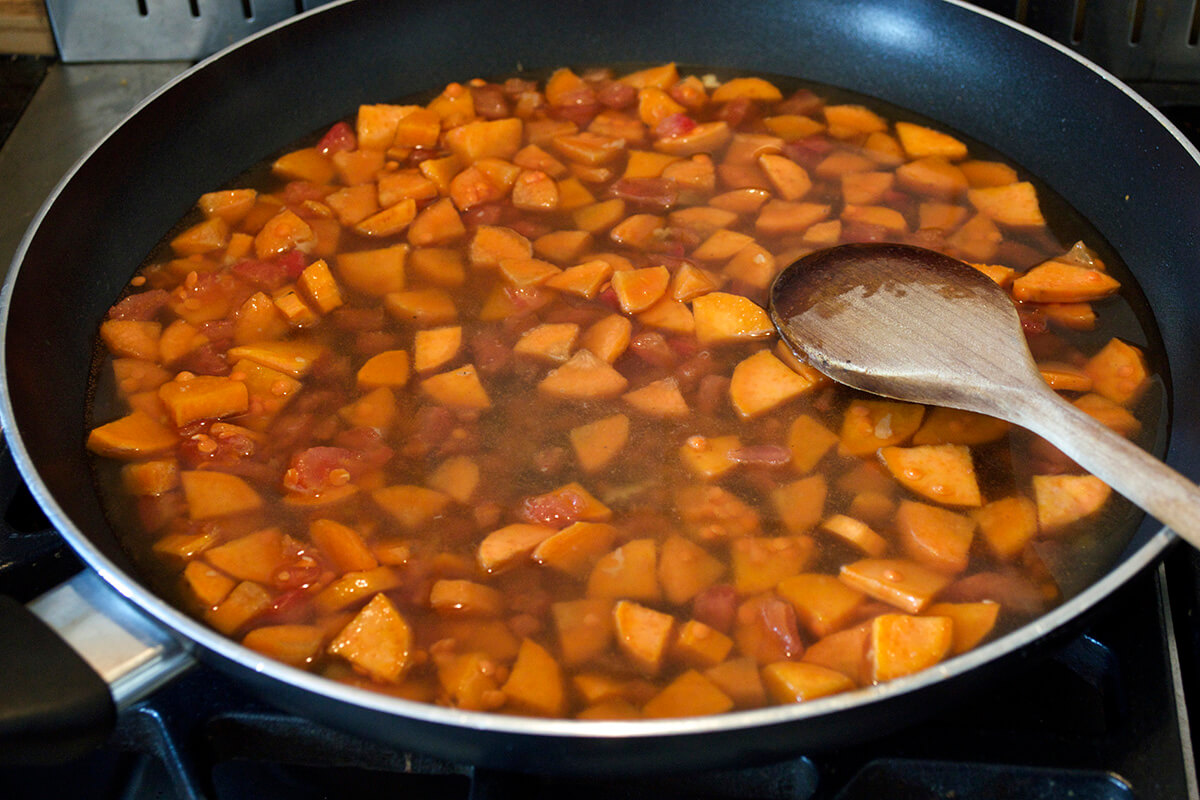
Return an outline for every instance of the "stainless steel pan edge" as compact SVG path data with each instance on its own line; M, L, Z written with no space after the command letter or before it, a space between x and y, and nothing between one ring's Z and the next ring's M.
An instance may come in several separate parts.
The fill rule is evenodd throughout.
M1198 153L1156 112L1115 79L1051 42L974 8L951 2L814 0L755 4L613 3L564 16L556 3L411 3L357 0L305 15L204 62L151 98L63 179L23 241L3 296L0 420L34 496L71 544L109 586L272 702L320 721L405 747L488 766L522 770L589 772L655 770L741 763L868 738L925 714L947 699L1033 657L1118 587L1157 559L1174 537L1149 521L1113 571L1069 603L1007 637L912 678L812 703L698 719L629 723L583 723L485 715L417 704L342 686L258 657L169 607L133 579L89 488L82 427L93 330L144 254L202 193L286 144L367 102L381 101L469 77L560 65L667 60L790 74L875 95L930 116L1000 149L1051 184L1103 232L1136 272L1162 330L1175 387L1195 386L1200 333L1193 313L1200 212L1190 200L1200 183ZM1200 409L1191 392L1170 392L1175 415L1168 460L1187 475L1200 474Z

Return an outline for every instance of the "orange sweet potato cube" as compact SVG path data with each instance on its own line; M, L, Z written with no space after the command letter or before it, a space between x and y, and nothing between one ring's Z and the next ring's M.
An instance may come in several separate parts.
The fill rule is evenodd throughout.
M1097 477L1089 475L1066 475L1035 475L1032 480L1039 528L1044 533L1051 534L1056 533L1076 522L1090 516L1100 510L1111 495L1111 488Z
M688 666L699 669L711 667L724 661L733 648L733 641L726 635L704 623L693 619L685 622L678 627L671 650L671 657Z
M977 160L963 161L959 166L966 176L972 189L993 186L1004 186L1015 183L1019 180L1018 174L1014 168L1001 162Z
M808 194L812 187L812 182L804 168L786 156L778 154L767 153L758 157L757 162L772 184L780 197L786 201L796 201Z
M729 124L723 120L699 123L688 132L675 135L662 137L654 141L653 147L657 151L677 156L688 156L711 153L718 150L728 142L732 134Z
M430 487L447 495L457 502L465 504L469 503L480 483L480 469L478 463L469 456L461 455L448 458L436 467L429 475L426 482Z
M388 350L377 354L366 361L356 374L356 382L359 389L368 391L382 387L395 388L403 387L407 383L409 375L409 357L406 350Z
M647 718L669 718L706 715L723 713L733 708L735 702L710 680L696 670L689 670L678 677L645 704L643 708L643 716Z
M809 536L791 536L787 537L741 537L730 542L731 562L734 586L741 595L757 594L772 589L783 580L798 574L811 563L814 553L814 542Z
M450 198L442 198L421 210L412 221L408 228L406 236L409 243L416 247L443 245L454 241L466 234L466 228L456 207Z
M918 445L941 444L976 445L997 441L1005 435L1011 427L1010 423L976 413L943 407L930 407L925 413L921 426L912 436L912 444Z
M612 601L607 599L584 598L576 600L562 601L552 604L550 609L563 662L567 667L575 667L584 664L608 650L614 640L615 626Z
M399 408L394 393L386 386L381 386L372 390L353 402L338 409L338 416L353 428L371 428L383 433L389 431L394 424L399 413Z
M806 649L801 661L822 666L840 672L860 684L870 682L870 671L867 661L867 650L870 638L871 626L869 622L837 631L821 638Z
M961 445L922 445L910 447L887 446L880 449L879 454L888 470L899 483L914 492L934 501L948 505L965 506L980 506L982 501L969 447Z
M619 313L615 313L601 319L585 330L580 340L580 347L587 350L604 362L611 364L625 352L631 342L632 324L628 318Z
M183 571L183 582L186 590L199 606L208 609L214 608L230 593L236 584L234 580L199 560L188 561Z
M963 603L935 603L926 610L926 615L949 617L953 622L951 655L957 655L974 648L990 634L994 627L1001 609L1000 604L992 601Z
M928 127L905 121L896 121L895 132L905 152L911 160L931 156L940 156L952 161L965 158L968 152L965 143L948 134Z
M924 406L885 400L855 400L846 409L840 434L840 450L844 455L857 456L867 456L873 454L881 447L904 442L918 430L925 411Z
M503 684L502 689L507 698L506 708L517 713L541 716L562 716L566 710L567 701L566 688L561 667L551 654L532 640L524 639L521 644L518 654L507 681Z
M886 121L875 112L861 105L853 104L841 104L824 106L823 113L828 125L843 132L858 133L868 133L887 130L888 126Z
M603 469L621 452L629 438L629 420L627 416L618 413L574 428L570 431L569 436L576 458L584 472L595 472Z
M475 120L446 131L443 137L443 144L464 162L471 163L484 158L511 159L521 147L523 128L522 120L515 117L505 117L497 120Z
M806 533L819 523L823 517L828 488L824 475L816 474L776 487L771 493L772 504L787 530L796 535Z
M619 647L634 667L648 676L656 675L663 666L675 628L675 619L669 615L629 600L619 600L614 607L613 614L616 639Z
M711 479L717 478L739 465L731 455L742 447L741 439L734 435L711 437L695 435L688 438L679 450L681 461L694 473L704 478Z
M709 292L692 300L692 308L695 321L697 339L703 344L712 344L728 341L769 338L773 333L774 328L764 309L746 297L720 292Z
M665 295L671 276L666 267L655 266L639 269L618 271L611 275L611 284L623 311L627 314L633 314L646 310Z
M539 392L549 397L566 400L583 400L611 398L624 392L628 383L626 378L606 362L587 349L579 349L565 364L550 372L538 385Z
M637 411L650 416L664 418L682 418L687 416L689 410L675 377L669 376L624 394L622 398Z
M520 523L514 523L491 532L480 543L477 553L477 560L480 567L485 573L495 573L504 571L529 558L538 545L556 533L555 529L549 526Z
M1038 532L1038 517L1036 504L1026 496L1015 495L996 500L969 512L978 525L980 534L989 551L995 556L1003 560L1012 560L1022 553L1026 545Z
M135 496L158 496L179 486L179 464L174 458L162 458L153 460L136 462L124 465L121 470L121 484L124 490Z
M830 205L811 202L794 202L777 199L771 199L760 211L755 221L755 229L758 234L769 236L802 233L828 217L832 209Z
M289 180L302 180L319 185L328 183L334 178L335 170L330 158L315 148L303 148L280 156L272 165L272 173L279 177Z
M248 580L266 584L272 583L285 558L283 534L279 528L272 527L250 533L206 550L203 557L211 565L239 580Z
M130 357L148 361L157 361L159 357L159 343L162 327L158 322L116 319L110 319L103 322L100 327L100 335L110 353L116 356Z
M379 562L368 547L361 534L355 529L331 519L322 519L313 520L309 526L309 535L323 557L330 562L339 573L369 570L379 566Z
M413 645L411 628L384 593L375 595L339 633L327 648L330 653L344 658L356 668L375 680L391 683L398 683L411 664Z
M769 695L776 703L802 702L850 690L856 688L855 681L838 671L817 664L800 661L783 661L763 666L762 671L764 684Z
M381 566L366 570L346 573L339 578L326 585L313 599L314 608L321 614L331 614L359 604L378 593L394 589L400 585L400 579L396 571L387 566Z
M442 247L419 247L413 251L408 261L408 267L413 274L438 287L452 288L462 286L466 281L465 261L463 256L457 249Z
M1119 281L1097 268L1056 260L1050 260L1032 268L1014 280L1012 290L1014 298L1023 302L1052 303L1067 303L1093 301L1114 294L1120 287Z
M658 580L667 601L675 605L682 605L704 590L716 583L725 573L726 566L701 546L679 535L671 535L662 544L657 569Z
M92 429L88 434L87 449L97 454L113 458L130 459L140 459L165 453L173 449L180 441L178 434L144 411L135 410L126 416Z
M228 244L230 233L229 225L222 217L213 216L188 228L173 238L170 243L172 249L176 254L184 256L193 255L199 255L224 248Z
M379 211L379 204L374 184L363 183L358 185L346 187L331 193L324 198L324 202L334 213L339 224L348 227L356 225Z
M736 708L757 708L766 704L766 693L762 682L758 664L753 658L739 657L727 660L704 671L704 675L725 694L732 699Z
M871 529L867 524L860 520L844 514L835 514L822 522L819 528L823 531L829 533L856 548L865 555L872 557L882 557L887 551L889 546L887 540ZM855 499L863 497L868 493L860 493ZM889 501L888 509L892 508Z
M513 347L513 353L557 363L562 363L568 360L579 334L579 326L574 323L543 323L524 332Z
M913 160L898 167L895 172L898 184L903 188L914 193L941 199L955 199L968 191L968 183L963 171L942 156L933 155Z
M788 432L787 445L791 453L791 465L794 470L802 474L810 472L814 469L831 447L838 442L838 436L810 414L802 414L793 421Z
M780 360L769 349L762 349L740 362L734 368L729 389L730 399L735 410L741 417L746 418L757 416L805 394L819 385L811 376L797 373Z
M870 653L872 668L872 677L875 682L882 682L914 673L939 663L950 653L953 642L953 621L950 617L936 616L920 617L903 614L883 614L872 620Z
M206 217L220 217L228 224L235 225L241 221L254 205L257 198L257 191L253 189L235 189L210 192L201 195L197 205Z
M224 599L205 613L204 620L215 629L228 636L232 635L257 616L269 608L273 599L270 593L259 584L252 581L243 581L235 586Z
M315 241L315 235L311 226L292 211L284 209L267 221L255 236L254 245L256 258L263 260L285 253L295 248Z
M814 636L823 637L843 628L852 619L865 599L863 593L846 585L833 576L817 573L804 573L791 576L780 581L776 589L778 595L789 602L795 610L798 622Z
M434 582L430 589L429 604L434 611L446 615L474 617L496 617L503 613L506 605L504 595L495 588L471 580L442 578Z
M426 373L446 365L456 357L462 347L462 326L445 326L442 327L418 330L414 336L413 359L413 368L420 373Z
M656 603L661 597L661 590L657 577L657 545L653 539L635 539L602 556L595 563L588 578L587 597L614 599L624 598Z
M895 524L903 550L910 558L940 571L952 574L963 572L967 567L977 522L972 517L943 508L902 499L895 516ZM882 553L871 553L876 557Z
M246 481L236 475L214 471L192 471L180 472L180 478L188 508L189 519L200 520L236 514L254 510L262 506L262 498Z
M1003 226L1018 228L1042 228L1045 224L1045 220L1040 210L1036 190L1032 183L1025 181L1001 186L993 186L970 189L967 193L969 202L980 212Z
M244 646L269 657L293 666L302 667L312 662L321 649L325 634L319 626L299 624L282 624L256 628L247 633L241 642Z
M864 559L844 566L840 570L839 579L848 586L879 600L913 614L919 613L932 602L933 598L952 581L948 576L912 561L904 559Z
M1130 406L1140 398L1151 382L1144 355L1141 350L1114 337L1083 366L1085 371L1092 381L1092 391L1122 406Z
M491 402L486 390L479 378L474 365L469 364L457 369L432 376L423 380L420 385L422 392L441 405L464 408L485 409L490 407Z
M416 530L422 528L444 510L450 502L449 496L435 490L420 486L403 484L399 484L375 489L371 494L373 501L407 530Z
M617 536L617 529L606 523L579 521L571 524L540 542L532 552L533 561L580 579L585 578L599 558L610 551Z

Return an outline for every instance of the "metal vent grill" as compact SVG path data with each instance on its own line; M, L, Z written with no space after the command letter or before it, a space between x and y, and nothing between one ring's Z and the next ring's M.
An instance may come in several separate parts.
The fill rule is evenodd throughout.
M332 0L45 0L60 57L64 62L197 60L255 32L296 14L327 3Z

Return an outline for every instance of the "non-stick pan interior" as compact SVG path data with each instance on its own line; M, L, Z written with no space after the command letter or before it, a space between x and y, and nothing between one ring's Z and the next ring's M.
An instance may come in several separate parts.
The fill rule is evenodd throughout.
M1200 381L1200 316L1193 314L1200 237L1199 170L1195 153L1122 87L1048 43L976 10L948 2L908 0L773 0L769 2L617 2L564 6L549 0L404 2L356 0L299 19L201 65L152 99L104 141L59 189L23 245L9 284L4 350L7 391L3 423L34 492L76 547L96 566L125 565L90 484L83 423L88 395L87 375L97 324L144 257L201 194L222 184L279 148L350 113L361 103L386 101L460 80L568 65L673 61L803 77L880 98L930 117L994 147L1042 178L1096 226L1134 271L1162 330L1173 386L1187 388ZM1200 476L1200 403L1194 392L1169 392L1174 420L1168 460L1186 475ZM1123 555L1127 559L1164 544L1149 521Z

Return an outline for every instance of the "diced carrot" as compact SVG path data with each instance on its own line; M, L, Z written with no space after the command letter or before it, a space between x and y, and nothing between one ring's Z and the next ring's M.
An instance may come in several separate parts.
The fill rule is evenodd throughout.
M689 408L680 390L678 381L672 376L653 382L622 395L622 399L636 410L649 416L669 418L684 418L689 412Z
M967 567L976 525L974 518L942 508L903 499L897 511L895 521L903 549L910 558L938 570L952 574L964 571Z
M457 369L432 376L421 381L421 391L439 404L459 408L485 409L490 407L491 401L483 385L473 364L469 364Z
M309 536L325 558L330 562L339 573L368 570L376 567L380 564L368 547L361 534L355 529L330 519L323 518L312 521L309 526Z
M189 519L200 520L252 511L262 506L262 498L251 486L238 476L223 472L194 470L180 472L180 478L188 508Z
M1050 260L1036 266L1014 280L1012 291L1015 299L1025 302L1047 303L1052 302L1066 303L1092 301L1114 294L1120 287L1120 282L1101 270L1057 260Z
M87 448L94 453L112 458L129 459L140 459L169 452L180 440L176 433L145 412L136 409L126 416L92 429L88 435Z
M688 670L669 684L643 706L643 716L647 718L672 718L724 713L734 707L734 701L717 687L713 682L695 670Z
M341 631L327 648L330 653L343 658L375 680L398 683L412 663L412 633L408 623L386 596L381 593L375 595Z
M567 400L583 400L615 397L624 391L628 382L622 374L587 349L579 349L566 363L549 373L538 385L539 392L553 398Z
M828 486L823 475L816 474L776 487L771 493L771 502L784 525L792 534L801 534L809 531L823 518Z
M875 618L872 622L870 651L873 669L873 679L877 682L890 680L917 672L939 663L950 653L953 640L953 622L951 618L939 616L921 617L899 614L885 614Z
M911 613L920 613L950 582L950 578L941 573L909 560L897 559L864 559L841 567L839 578L845 584L872 597Z
M656 603L661 597L661 590L657 578L657 545L653 539L635 539L604 555L595 562L588 579L587 597L615 599L624 598Z
M867 524L856 518L842 514L836 514L821 522L820 529L837 537L843 541L853 546L865 555L878 558L883 556L888 550L888 541L871 529ZM863 497L862 493L855 497Z
M805 573L791 576L780 581L776 588L777 594L791 604L795 610L798 622L814 636L823 637L843 628L853 617L864 600L863 592L848 586L833 576L816 573Z
M704 675L723 692L732 699L736 708L757 708L766 704L766 693L761 678L757 662L752 658L740 657L727 660L704 671Z
M370 493L374 502L407 530L416 530L425 526L440 514L450 502L450 497L433 489L415 485L397 484L376 489Z
M846 408L841 429L839 450L843 455L856 456L868 456L885 446L894 445L907 441L919 428L925 412L924 406L885 400L855 400Z
M618 600L613 610L616 638L619 647L634 667L649 676L656 675L662 667L675 629L675 619L669 615L629 600Z
M612 314L598 321L584 331L580 341L581 348L586 349L604 362L611 364L625 352L631 342L632 324L627 317L620 314Z
M1001 608L1000 604L992 601L967 603L935 603L926 610L926 615L949 617L953 622L951 655L958 655L974 648L990 634L994 627Z
M837 631L821 638L807 648L802 658L803 662L819 665L842 673L856 683L869 683L870 679L867 652L871 631L870 622Z
M256 628L247 633L241 642L245 647L293 666L302 667L311 662L319 652L323 643L324 635L320 627L314 625L292 624L284 624Z
M885 465L899 483L914 492L939 503L958 506L979 506L982 502L970 450L965 445L924 445L909 447L888 446L880 449L879 454Z
M583 598L578 600L562 601L552 604L550 610L562 659L566 667L576 667L586 663L607 651L614 640L615 626L612 601L607 599Z
M409 375L409 354L403 350L388 350L377 354L366 361L356 374L357 387L361 390L370 390L382 387L397 388L402 387L407 383Z
M810 537L801 535L785 537L743 537L729 542L734 585L740 594L747 595L768 591L784 580L798 574L808 567L814 556L814 542Z
M784 661L767 665L762 668L764 684L769 695L776 703L801 702L851 690L856 687L855 682L841 672L812 663L789 661Z
M1003 560L1013 560L1024 550L1025 546L1038 532L1038 521L1037 508L1033 501L1021 494L999 499L969 512L978 525L981 537L992 554Z
M1039 528L1043 533L1054 534L1078 521L1093 515L1103 507L1111 494L1111 488L1097 477L1089 475L1035 475L1032 479Z
M675 605L682 605L719 580L726 571L725 565L700 546L679 535L672 535L663 542L657 568L657 576L666 600Z

